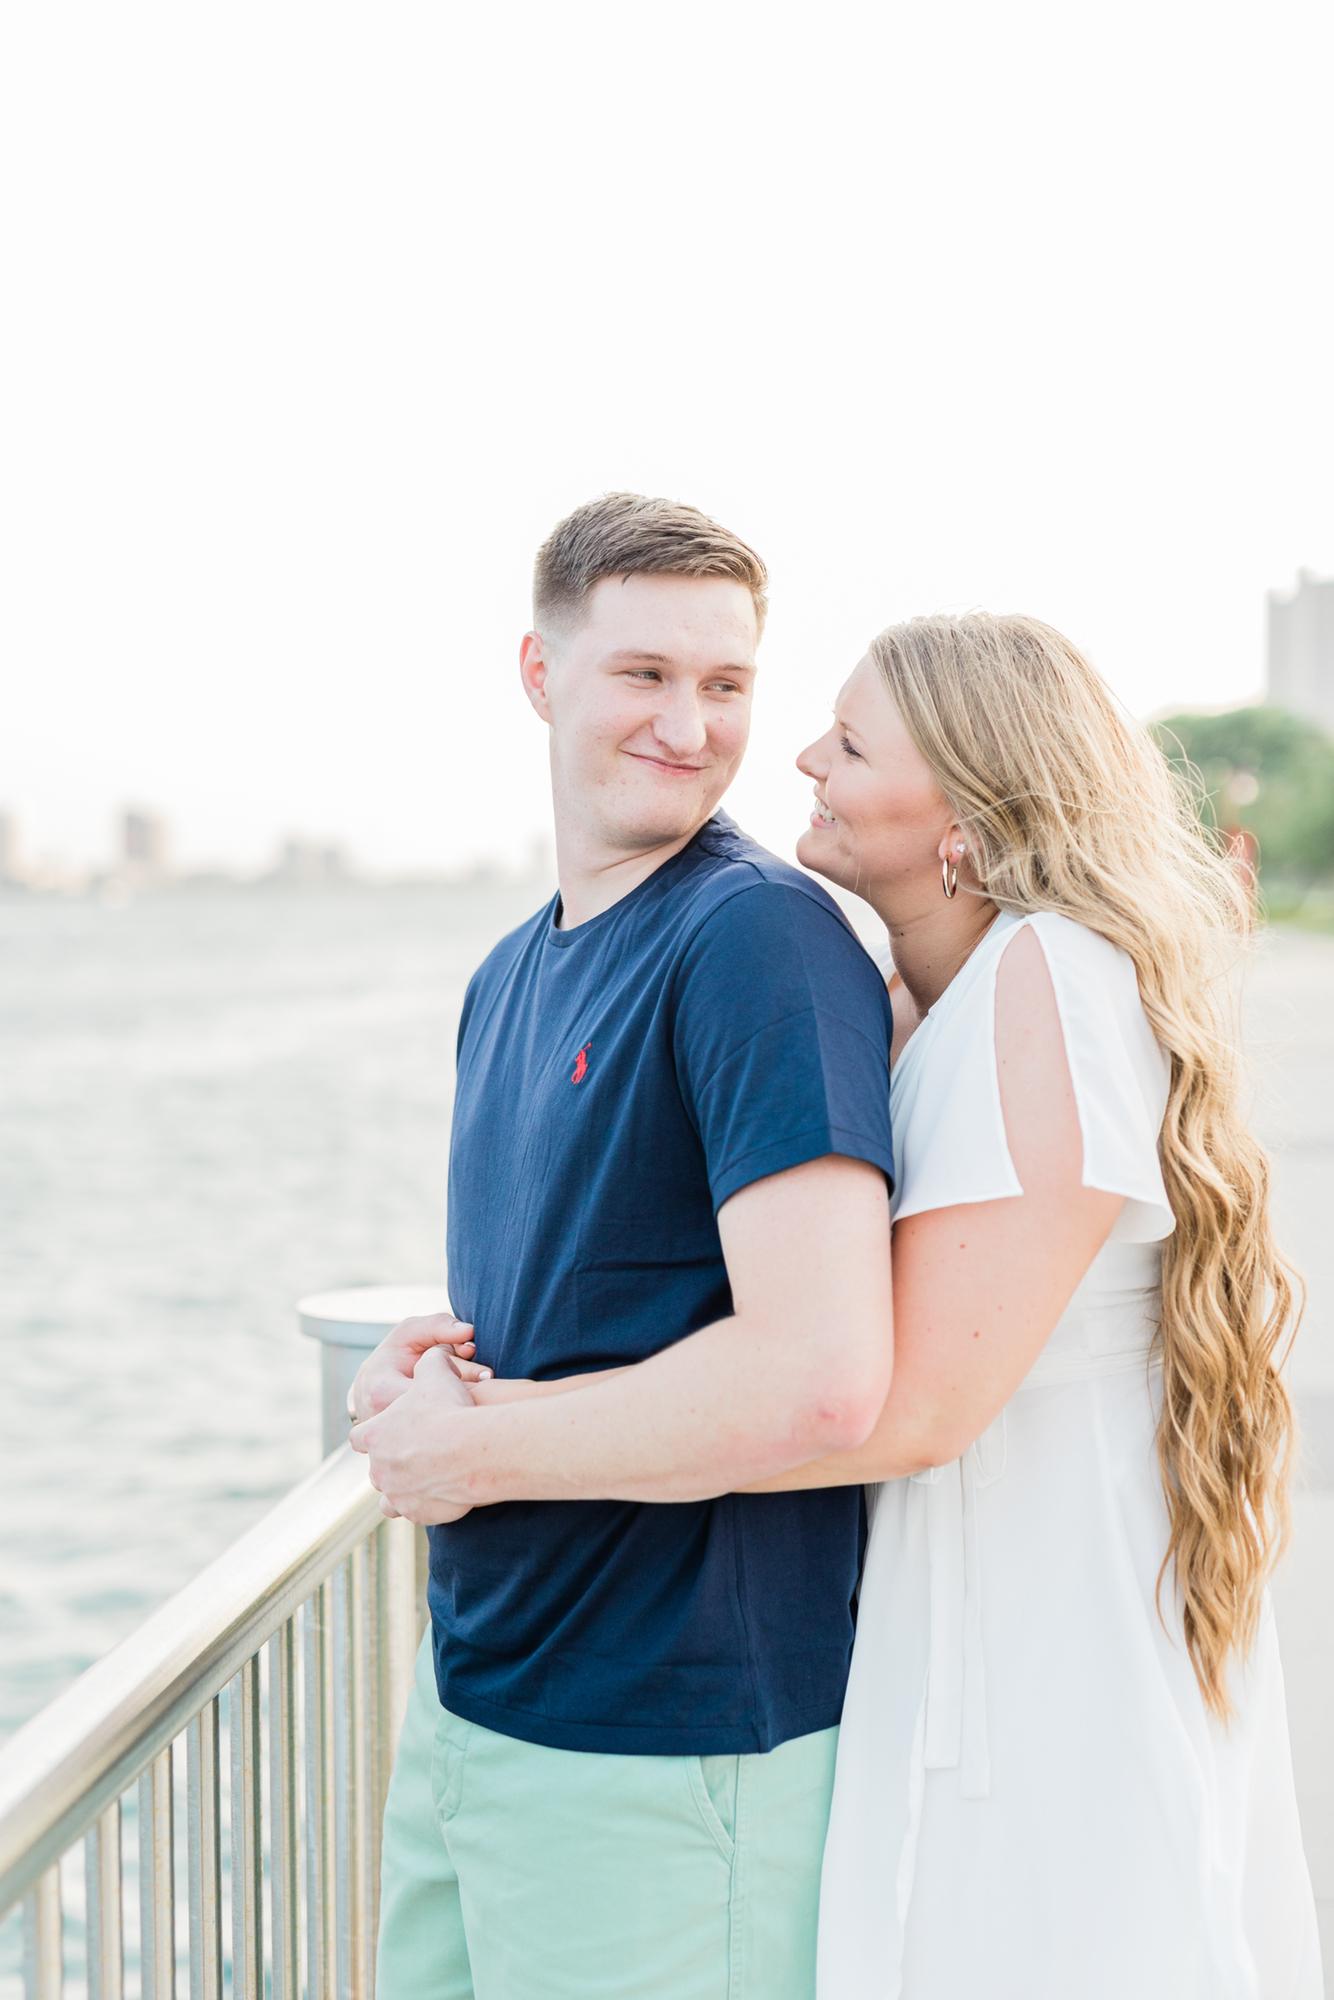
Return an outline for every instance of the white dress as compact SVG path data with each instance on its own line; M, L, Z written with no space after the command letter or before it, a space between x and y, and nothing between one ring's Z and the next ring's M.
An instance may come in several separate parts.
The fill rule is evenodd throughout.
M994 1000L998 961L1019 926L1034 929L1050 966L1084 1142L1084 1183L1127 1197L1114 1230L1021 1387L977 1443L950 1465L867 1489L871 1521L822 1880L818 2000L1322 2000L1315 1910L1295 1806L1280 1660L1269 1606L1249 1662L1231 1678L1236 1717L1226 1728L1206 1710L1185 1649L1169 1573L1160 1623L1154 1592L1169 1530L1154 1449L1162 1376L1152 1357L1162 1241L1173 1227L1156 1153L1169 1071L1144 1014L1130 957L1093 932L1057 914L1001 915L905 1047L892 1074L898 1216L1021 1193L1006 1141L995 1065Z

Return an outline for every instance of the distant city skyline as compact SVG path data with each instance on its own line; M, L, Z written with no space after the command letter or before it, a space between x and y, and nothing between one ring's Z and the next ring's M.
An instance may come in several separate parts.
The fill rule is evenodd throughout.
M22 823L15 813L0 804L0 888L66 894L93 892L133 893L191 883L232 882L240 886L286 885L301 888L325 888L347 883L387 880L480 881L498 873L555 879L554 841L548 836L530 842L526 851L504 863L497 857L481 857L461 867L400 870L369 869L341 843L288 834L275 841L265 862L257 867L223 861L201 863L178 859L174 830L162 814L139 805L116 814L116 838L109 858L81 860L39 853L26 846Z
M313 834L274 827L255 832L230 852L208 850L193 836L187 822L173 822L157 807L124 804L107 810L107 842L99 852L66 853L50 848L33 851L22 817L12 805L0 804L0 881L39 874L98 877L128 871L143 880L216 872L248 878L277 876L305 884L339 879L354 868L381 873L455 874L489 866L528 868L550 842L544 792L530 799L492 847L397 859L360 855L352 862L347 836L334 830ZM1165 698L1142 718L1192 708L1225 708L1265 699L1334 731L1334 581L1300 567L1294 585L1270 589L1265 596L1265 651L1256 686L1234 699L1205 703ZM727 801L734 812L747 787L745 766ZM171 841L179 846L179 866L168 866L167 851ZM776 773L761 775L771 787ZM540 724L531 722L541 743Z

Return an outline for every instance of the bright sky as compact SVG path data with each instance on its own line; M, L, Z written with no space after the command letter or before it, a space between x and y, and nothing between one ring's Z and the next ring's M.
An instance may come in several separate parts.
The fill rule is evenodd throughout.
M343 839L368 864L419 867L523 851L546 824L544 733L519 696L515 668L533 550L557 517L597 491L620 486L693 500L753 542L770 562L774 595L749 764L729 803L756 834L786 853L804 822L807 784L791 767L873 630L909 613L965 604L1032 611L1069 631L1136 711L1243 700L1262 683L1264 590L1334 564L1329 264L1334 19L1322 0L1126 0L1091 11L1059 0L783 8L741 0L579 5L84 4L45 1L0 13L0 522L7 578L0 592L0 801L18 812L30 852L104 858L115 806L138 799L165 811L183 860L258 863L284 830Z

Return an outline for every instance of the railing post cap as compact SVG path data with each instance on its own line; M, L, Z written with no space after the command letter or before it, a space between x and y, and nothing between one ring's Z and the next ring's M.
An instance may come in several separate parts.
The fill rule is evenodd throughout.
M327 1345L366 1348L374 1347L390 1328L407 1317L449 1310L448 1290L443 1285L388 1285L350 1287L308 1295L297 1302L301 1332Z

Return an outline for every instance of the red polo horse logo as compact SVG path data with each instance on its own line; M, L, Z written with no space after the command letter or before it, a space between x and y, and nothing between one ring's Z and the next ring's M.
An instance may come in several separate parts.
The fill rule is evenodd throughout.
M574 1069L570 1079L571 1083L577 1085L584 1079L588 1069L587 1052L591 1046L591 1042L581 1049L578 1053Z

